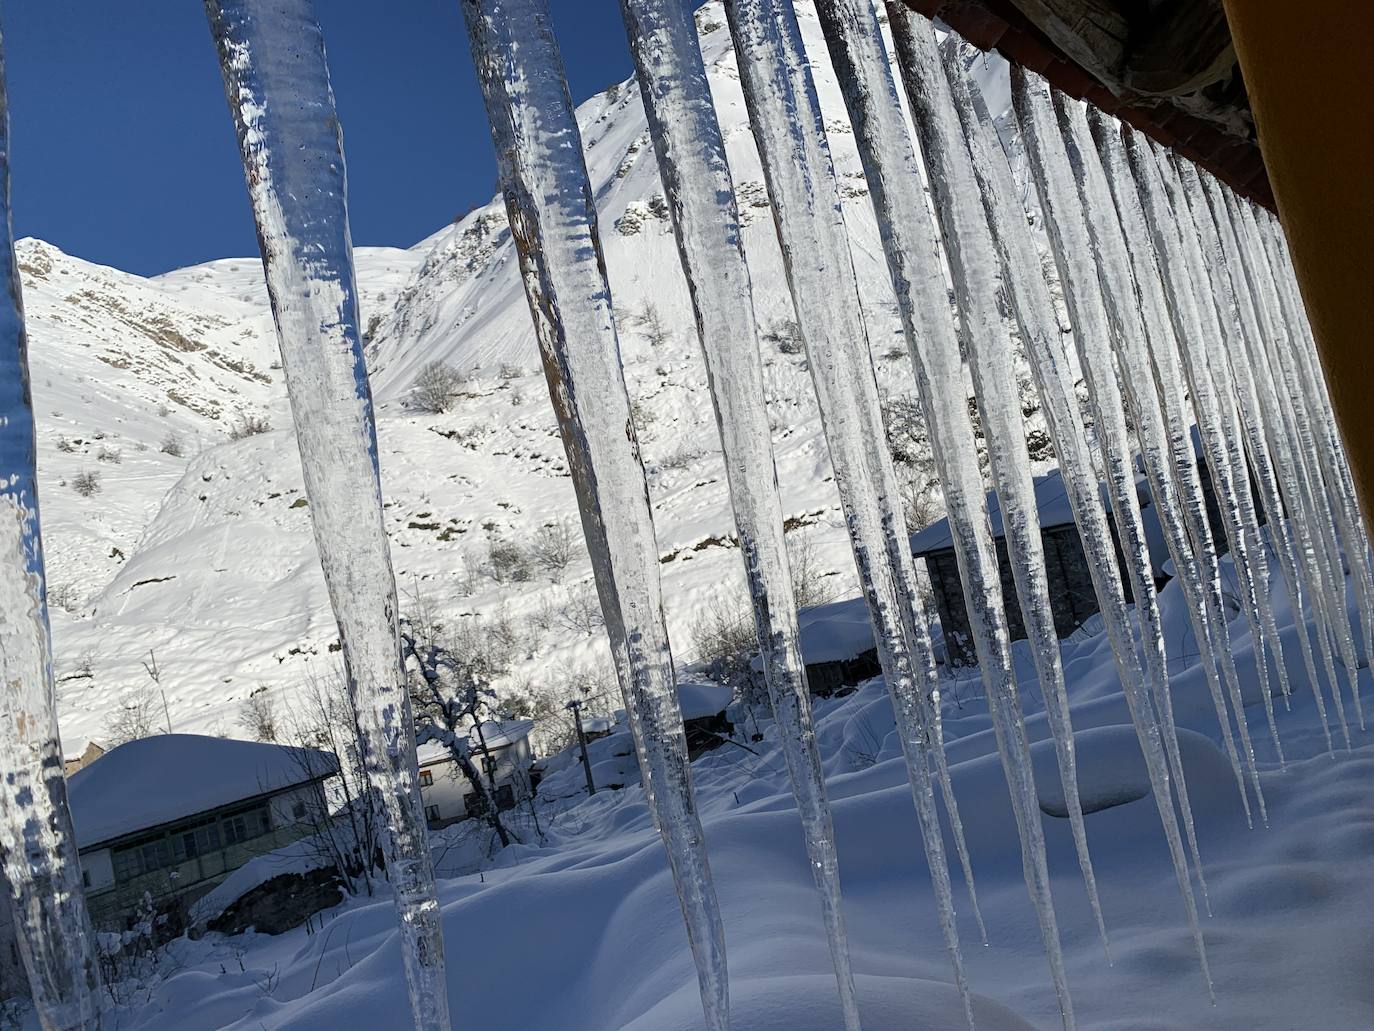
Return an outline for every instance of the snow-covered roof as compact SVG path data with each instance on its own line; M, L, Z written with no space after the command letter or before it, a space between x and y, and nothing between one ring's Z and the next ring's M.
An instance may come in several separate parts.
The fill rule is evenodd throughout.
M1073 512L1060 474L1057 469L1034 479L1034 491L1041 528L1048 528L1074 523ZM910 542L914 554L922 555L952 547L954 543L948 519L944 518L911 536ZM987 492L986 503L994 537L1002 536L1003 528L999 500L995 492Z
M488 748L504 748L528 737L534 728L534 722L530 720L508 720L506 721L487 721L482 724L483 737ZM429 741L417 745L417 763L422 766L444 761L452 758L448 746L439 741ZM469 734L469 739L475 744L476 734Z
M808 665L850 660L874 648L874 639L867 606L863 598L859 596L801 610L799 614L800 646L804 662Z
M134 740L108 751L99 761L75 773L68 782L68 796L79 849L327 776L337 771L337 759L330 753L313 749L189 734L166 734Z
M678 688L683 720L691 720L715 716L726 710L733 700L733 692L731 688L716 684L696 682L680 682Z

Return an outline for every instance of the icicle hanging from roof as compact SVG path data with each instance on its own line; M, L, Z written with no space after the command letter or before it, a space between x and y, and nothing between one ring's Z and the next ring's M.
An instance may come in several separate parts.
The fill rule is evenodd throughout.
M426 822L418 782L414 729L400 652L397 599L382 508L373 407L361 345L357 297L347 216L345 163L321 34L310 0L205 0L238 138L277 329L316 541L343 648L348 684L360 722L359 737L384 832L382 840L396 908L411 1009L417 1031L447 1031L450 1025L443 938Z
M731 1024L724 934L693 793L685 737L661 602L659 560L646 482L633 426L582 143L545 0L461 0L493 135L509 217L551 396L569 462L606 627L633 734L647 800L670 861L696 966L708 1031L726 1031Z
M742 247L740 222L722 134L715 113L693 18L678 0L622 0L621 4L683 269L689 286L724 456L727 479L752 606L762 667L804 831L813 874L820 896L846 1031L859 1031L860 1019L843 918L833 826L811 714L810 693L800 648L796 609L771 441L750 275Z
M20 280L13 247L9 167L9 116L2 47L0 42L0 591L0 683L4 684L0 717L0 846L8 888L0 904L11 908L17 941L41 1027L55 1031L94 1029L99 1025L99 980L66 790L62 750L58 732L35 465L36 447Z

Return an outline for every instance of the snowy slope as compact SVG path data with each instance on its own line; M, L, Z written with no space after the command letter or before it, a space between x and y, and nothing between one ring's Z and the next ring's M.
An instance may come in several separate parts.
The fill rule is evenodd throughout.
M242 699L265 684L282 701L307 678L333 672L335 635L308 519L259 260L223 259L149 279L100 268L31 240L21 245L40 438L40 463L64 741L70 753L107 738L110 713L152 686L143 665L154 652L175 731L233 731ZM493 541L527 542L540 527L576 517L573 498L541 374L501 202L497 199L409 249L358 249L358 277L379 419L382 470L399 588L446 621L474 617L511 624L520 641L512 672L498 690L561 690L573 676L606 671L604 636L554 618L590 597L590 570L582 553L561 579L499 584L478 572ZM664 593L677 656L692 659L692 623L719 597L742 605L743 590L705 378L637 88L632 80L587 101L579 112L622 335L627 380L638 407L664 566ZM837 592L849 591L854 579L803 355L769 350L766 373L785 507ZM910 394L913 386L863 178L811 8L800 11L826 107L882 389L890 396ZM745 239L765 328L791 318L790 303L723 16L712 3L697 18L747 226ZM471 373L466 398L442 417L415 413L404 404L416 371L437 358ZM272 432L230 441L233 424L248 415L268 418ZM655 346L642 324L647 303L655 306L669 334ZM71 482L87 470L99 473L99 492L83 498ZM170 432L185 444L181 458L159 450ZM593 703L608 711L618 704L613 691ZM98 460L101 447L120 451L120 462ZM996 67L978 72L996 88Z

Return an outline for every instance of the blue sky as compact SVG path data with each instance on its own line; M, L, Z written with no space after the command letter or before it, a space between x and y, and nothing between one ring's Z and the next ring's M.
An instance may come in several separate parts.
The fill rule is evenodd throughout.
M220 257L258 253L231 124L202 4L193 0L136 0L119 4L85 0L14 0L4 6L4 39L12 130L12 188L16 236L39 236L76 255L144 275ZM355 244L409 246L495 192L495 165L457 0L315 0L326 38L349 166L351 223ZM617 0L550 0L575 100L580 101L633 72Z

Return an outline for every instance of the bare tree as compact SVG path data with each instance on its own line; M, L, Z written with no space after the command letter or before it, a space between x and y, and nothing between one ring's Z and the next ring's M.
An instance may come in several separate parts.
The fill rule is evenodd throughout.
M935 469L933 450L926 427L922 408L912 395L887 398L882 403L882 413L887 441L899 478L908 530L913 532L927 526L942 510L939 479Z
M330 678L311 677L297 696L284 722L292 742L304 749L321 750L337 757L337 775L332 782L332 794L321 780L317 785L317 797L312 805L307 805L304 820L312 829L323 864L335 866L349 894L373 893L373 873L381 868L379 829L371 778L365 764L358 715L340 669ZM321 767L321 757L313 751L294 753L311 780L329 772Z
M514 840L472 756L474 751L483 758L492 758L481 726L491 712L494 695L490 688L491 680L505 672L502 650L490 648L491 638L476 627L477 620L469 621L464 632L449 635L429 614L423 602L417 598L417 613L401 620L402 653L410 675L409 686L419 741L437 742L446 747L476 798L479 816L492 828L504 848Z
M646 301L636 320L639 327L650 345L657 349L667 344L672 338L672 332L668 328L657 307L652 301Z
M758 650L756 629L750 612L742 605L731 605L718 599L692 624L691 633L697 660L703 665L708 676L725 684L739 686L747 683L751 678L751 664Z
M555 582L559 582L578 550L580 538L569 519L562 519L543 526L537 531L530 548L530 554L537 566Z
M565 605L555 613L557 625L564 629L590 636L605 626L604 617L596 590L590 582L583 582L572 586L568 590Z
M834 589L828 581L832 573L823 567L812 542L805 537L787 537L787 548L796 605L800 609L823 605L834 599Z
M448 363L436 360L424 365L412 382L409 395L409 403L415 409L433 414L440 414L448 411L453 407L464 380L462 374Z
M259 686L241 703L238 724L258 742L278 742L278 719L272 698L266 686Z
M132 689L123 697L110 722L108 734L112 747L135 740L151 736L156 728L156 716L159 705L157 697L150 689L145 687Z

